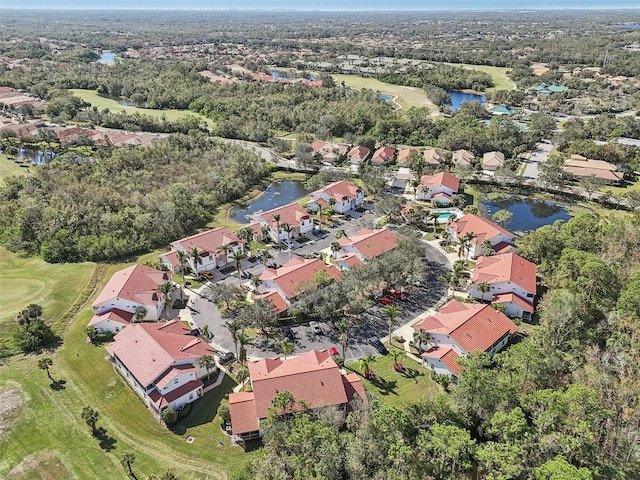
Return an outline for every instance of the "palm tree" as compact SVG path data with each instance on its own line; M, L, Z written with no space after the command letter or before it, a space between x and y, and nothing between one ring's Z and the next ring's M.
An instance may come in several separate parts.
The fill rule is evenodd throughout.
M269 240L270 238L271 232L271 228L267 225L262 225L261 228L261 233L263 240L265 239Z
M484 303L485 299L484 297L486 293L490 292L491 288L488 282L482 281L484 282L480 282L477 286L478 291L482 293L482 300Z
M248 257L247 256L244 252L240 251L234 251L233 256L234 262L235 260L236 271L238 275L239 283L241 283L241 276L240 276L242 269L242 260L246 259Z
M92 432L95 436L96 432L96 425L99 414L96 410L88 406L84 406L81 413L81 418L92 428Z
M253 237L254 233L252 227L244 227L239 230L236 233L239 238L245 241L249 248L249 252L250 256L253 256Z
M346 349L348 345L347 325L346 321L342 320L342 321L336 323L336 326L340 333L338 340L342 348L342 355L343 359L346 358Z
M488 239L484 239L481 245L482 247L484 256L492 256L496 253L491 243Z
M449 296L449 288L453 289L453 285L454 281L455 278L453 273L451 272L445 272L447 273L443 273L440 277L440 280L446 285L447 289L447 296Z
M401 314L401 310L397 307L393 305L387 305L384 310L384 313L387 315L389 332L389 342L391 342L392 336L392 329L394 324L394 320Z
M247 358L246 349L246 345L250 344L251 338L243 329L237 336L237 342L239 346L239 353L237 357L239 362L244 365L246 364Z
M208 326L209 325L205 325L200 328L200 337L204 339L208 342L213 338L213 335L210 330Z
M440 214L439 213L434 211L430 211L428 215L428 220L431 221L432 219L433 223L433 230L434 236L436 233L437 225L437 221L439 217Z
M373 370L372 371L372 366L376 359L374 356L368 355L360 359L359 363L359 367L365 378L372 378L375 374Z
M175 285L171 281L167 281L157 287L156 290L162 293L163 314L168 315L168 309L171 302L171 295L175 290Z
M96 328L89 326L85 328L85 332L92 344L96 340L98 333L96 329Z
M187 268L189 255L186 251L177 250L178 267L182 280L183 287L187 286L186 285L185 273Z
M274 258L272 254L270 253L268 249L263 249L261 250L260 251L260 256L262 260L264 268L266 269L269 260Z
M207 381L211 380L210 379L210 371L216 367L216 364L214 359L212 355L208 354L206 354L201 357L199 361L199 365L201 368L205 368L207 372Z
M335 241L331 243L330 247L332 254L333 258L337 258L337 254L342 248L342 247L339 242Z
M292 353L296 346L296 344L289 339L285 338L279 342L279 348L283 355L285 360L286 360L287 356Z
M454 264L454 280L455 284L459 284L460 282L460 277L462 272L466 269L467 265L465 260L457 260Z
M44 370L46 370L47 375L52 382L54 382L54 380L51 375L49 369L49 365L50 367L53 363L52 359L49 357L44 357L38 360L38 368Z
M468 258L469 253L471 249L472 241L475 236L476 235L472 232L468 232L462 237L465 241L465 258Z
M276 224L276 244L280 244L280 223L281 215L279 214L274 214L273 216L273 220Z
M139 307L135 309L134 317L133 317L135 322L140 322L145 318L147 314L147 310L143 307Z
M220 249L224 254L225 265L229 263L229 255L233 250L233 245L229 244L223 244L225 245L221 245Z
M238 319L233 319L233 320L225 323L225 327L230 332L235 348L236 359L238 357L238 336L242 329L242 322Z
M202 265L202 258L200 257L200 253L201 253L197 246L193 246L189 251L189 256L191 257L193 264L194 275L198 276L198 265Z
M392 368L397 371L401 371L405 369L404 368L402 361L406 356L405 351L400 349L394 349L390 352L393 360L393 364Z
M254 276L250 279L250 283L254 290L254 291L258 292L258 290L260 286L262 283L262 281L258 275Z
M336 239L339 239L343 237L347 238L348 236L344 229L341 229L337 231L335 235Z
M121 459L121 463L123 467L127 467L130 475L134 476L132 469L132 465L135 461L136 458L134 453L132 452L126 452L122 454Z
M239 368L238 368L235 373L236 380L239 384L243 384L249 377L249 369L243 366Z
M445 243L445 244L449 245L451 242L452 237L449 231L445 229L442 234L442 237Z
M286 232L287 236L287 243L289 255L289 261L291 258L291 247L292 247L291 243L292 239L291 238L291 234L294 230L294 229L290 224L286 223L283 223L281 229Z
M423 349L423 345L426 344L428 345L432 338L431 334L425 330L419 329L414 330L413 338L414 344L417 343L421 352Z

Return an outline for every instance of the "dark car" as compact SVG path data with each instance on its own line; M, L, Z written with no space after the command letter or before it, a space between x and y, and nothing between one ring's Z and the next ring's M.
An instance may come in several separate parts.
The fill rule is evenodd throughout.
M387 291L390 295L400 300L406 300L407 297L405 292L400 291L402 290L395 289L391 289Z
M389 297L385 296L381 297L377 297L376 300L379 303L383 305L393 305L393 301Z
M389 352L385 346L378 338L373 338L375 339L371 339L369 343L381 354L386 356Z
M226 352L220 357L219 361L220 365L227 365L233 363L235 360L235 354L232 352Z
M287 326L285 326L282 328L282 332L285 337L292 341L295 341L295 335L291 327Z

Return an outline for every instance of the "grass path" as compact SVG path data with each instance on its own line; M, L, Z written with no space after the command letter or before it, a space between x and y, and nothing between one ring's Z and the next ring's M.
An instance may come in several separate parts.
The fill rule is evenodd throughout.
M163 110L143 108L119 104L116 100L100 96L94 90L70 89L71 93L89 103L101 109L107 108L112 112L124 112L129 114L138 113L150 116L156 118L160 118L164 115L167 120L174 121L184 117L193 116L205 121L210 128L216 125L213 121L197 113L186 110L168 109Z

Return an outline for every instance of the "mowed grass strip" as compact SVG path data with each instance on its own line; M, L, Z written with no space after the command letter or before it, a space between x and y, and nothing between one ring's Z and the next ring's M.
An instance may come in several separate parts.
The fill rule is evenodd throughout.
M0 181L1 181L8 177L13 176L20 175L24 175L28 174L28 167L24 166L24 167L21 166L12 159L9 159L6 154L0 154Z
M96 265L89 262L70 264L49 264L37 257L24 258L19 255L0 247L0 345L6 345L14 327L17 314L29 304L36 303L43 307L43 316L54 328L61 335L68 321L67 312L81 300L83 289L89 284Z
M467 68L484 72L490 75L493 81L494 86L486 90L488 91L505 90L512 90L517 88L517 84L508 77L507 72L511 69L504 67L500 67L483 65L461 64L446 63L447 65Z
M138 113L160 119L164 116L169 121L173 121L190 116L194 116L206 122L209 128L216 126L213 121L197 113L186 110L168 109L161 110L157 109L142 108L133 106L119 104L117 100L100 96L94 90L72 89L69 91L74 95L89 103L93 106L103 109L107 108L112 112L123 112L130 114Z
M432 398L441 390L439 385L430 379L430 371L411 358L404 358L402 362L405 368L404 373L397 372L392 368L393 362L391 355L377 356L372 365L372 369L375 373L375 378L367 379L362 376L358 361L347 364L348 368L361 376L365 389L375 394L390 406L404 408L424 398ZM396 349L393 345L389 350Z

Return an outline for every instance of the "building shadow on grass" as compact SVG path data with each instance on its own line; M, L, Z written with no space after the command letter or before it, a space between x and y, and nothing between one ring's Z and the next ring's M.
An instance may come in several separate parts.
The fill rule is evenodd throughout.
M65 389L66 388L65 383L66 385L66 381L62 379L58 380L55 380L49 385L52 390L56 391L60 391Z
M117 440L114 438L108 435L107 430L103 427L99 427L93 435L98 439L100 448L107 452L109 452L116 448Z

